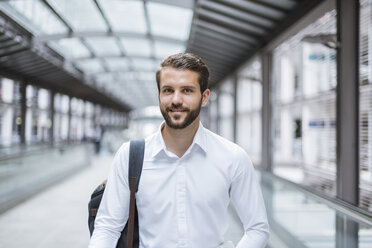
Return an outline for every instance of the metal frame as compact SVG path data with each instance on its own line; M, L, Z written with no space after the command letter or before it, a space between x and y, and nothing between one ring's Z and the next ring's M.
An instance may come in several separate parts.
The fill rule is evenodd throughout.
M336 90L337 94L337 115L336 119L337 127L336 137L337 143L337 197L345 201L354 205L359 205L359 86L359 56L359 1L337 0L337 40L341 45L337 50L337 86Z
M267 171L272 172L273 154L272 140L273 138L272 132L273 127L272 122L272 97L271 93L272 87L272 56L271 52L269 53L263 53L261 56L262 80L262 118L262 136L261 159L261 166Z
M238 120L238 93L237 95L238 87L238 82L239 78L237 74L236 73L233 77L233 140L236 144L237 140L237 136Z

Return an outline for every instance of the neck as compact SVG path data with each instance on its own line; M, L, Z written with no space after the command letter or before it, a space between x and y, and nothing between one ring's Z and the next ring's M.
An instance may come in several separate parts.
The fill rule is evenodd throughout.
M162 135L167 149L175 154L179 157L182 157L184 153L185 153L192 143L195 135L199 126L200 118L200 116L193 121L190 125L183 129L175 129L171 128L165 123L164 127L162 129Z

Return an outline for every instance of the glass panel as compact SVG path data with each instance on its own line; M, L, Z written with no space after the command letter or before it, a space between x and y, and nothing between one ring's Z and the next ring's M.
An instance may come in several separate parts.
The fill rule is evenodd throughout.
M367 220L364 223L362 218L354 219L352 217L340 212L323 202L309 194L304 193L297 188L269 176L264 172L257 171L260 179L261 187L266 206L270 228L270 234L269 247L277 247L296 248L301 247L316 248L325 247L329 248L344 247L355 247L364 248L371 247L372 243L372 227Z
M56 41L49 42L48 45L55 50L68 59L82 57L86 57L90 56L90 53L88 49L82 43L78 38L66 38L68 39L63 39Z
M234 107L233 92L233 81L231 80L227 80L221 84L221 87L219 93L218 109L220 120L220 125L219 132L220 130L220 135L230 140L233 140L233 111Z
M97 75L96 76L95 78L98 83L102 83L107 82L115 81L116 75L115 73L101 73Z
M87 59L89 60L84 60L76 62L76 65L86 73L94 73L101 72L103 71L102 62L100 59Z
M23 0L19 0L15 1L1 2L0 5L0 9L4 11L12 17L12 19L20 23L24 27L29 30L36 35L41 34L47 34L64 33L68 31L67 27L63 23L42 3L38 0L31 0L27 1Z
M155 70L156 67L154 61L151 59L150 59L132 58L132 63L135 70L140 71L151 71Z
M86 38L86 42L91 46L95 54L95 55L99 56L112 55L120 55L121 52L114 38L110 37L99 37L95 38Z
M102 7L105 14L109 20L110 24L111 24L114 31L128 31L140 33L146 33L147 29L144 12L143 1L133 1L111 0L100 0L99 2Z
M105 60L108 66L111 71L127 71L128 69L128 60L125 58L110 58Z
M126 38L122 38L121 41L127 54L130 55L141 55L150 57L152 52L151 50L151 46L150 41L146 39Z
M183 40L187 40L189 36L192 18L192 10L188 9L157 3L151 2L147 3L151 25L151 30L154 35L158 35L167 36Z
M336 130L335 126L336 116L336 51L322 44L314 43L314 39L306 41L309 36L313 37L322 34L336 34L336 11L330 11L292 37L285 41L273 51L273 110L274 132L273 136L274 152L274 173L297 183L307 185L331 195L335 195L336 163Z
M137 72L137 76L138 80L149 81L153 81L156 85L155 80L156 82L156 73L155 71L153 72Z
M360 191L360 207L372 213L372 127L372 62L372 54L371 50L372 46L372 0L362 0L360 3L360 81L359 88L360 92L359 115L359 140L360 144L359 147L360 185L359 183Z
M237 125L237 143L243 147L246 150L255 166L261 164L261 141L262 137L261 120L262 97L261 64L259 60L255 60L241 71L238 78L237 93L237 110L238 114Z
M155 44L155 56L158 58L164 58L170 55L178 53L186 51L185 50L185 46L178 44L171 43L165 42L155 41L154 46Z
M74 31L94 31L92 30L101 31L106 31L107 27L105 24L103 19L94 3L94 1L90 0L69 1L63 0L48 0L51 6L53 6L56 11L71 25Z

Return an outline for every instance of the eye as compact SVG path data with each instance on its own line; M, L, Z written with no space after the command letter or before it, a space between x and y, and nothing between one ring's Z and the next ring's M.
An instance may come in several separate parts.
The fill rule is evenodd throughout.
M172 89L168 88L166 88L161 91L164 93L171 93L172 91Z
M186 89L188 88L184 89L184 92L187 93L192 93L194 91L191 89Z

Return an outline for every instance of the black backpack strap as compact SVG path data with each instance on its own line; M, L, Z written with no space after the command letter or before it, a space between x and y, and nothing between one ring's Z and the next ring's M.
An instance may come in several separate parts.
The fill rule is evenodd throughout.
M130 198L129 215L127 225L127 237L126 248L133 248L133 241L136 240L135 244L138 248L138 219L136 207L135 193L137 192L143 164L145 143L144 140L136 140L130 142L129 157L129 174Z
M137 192L142 170L143 161L144 157L145 141L143 140L134 140L130 142L129 157L129 175L128 173L129 184L130 186L130 178L136 178L136 185L135 192Z

